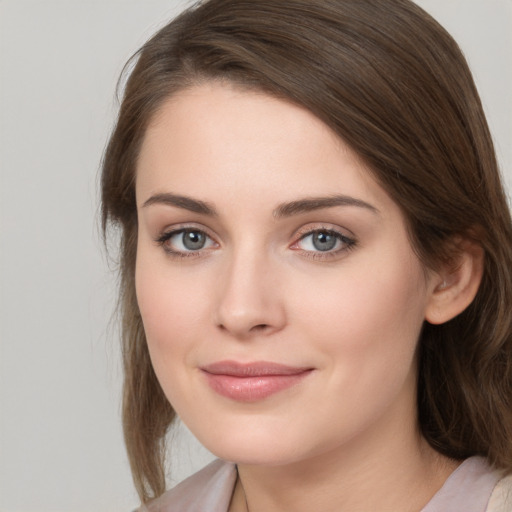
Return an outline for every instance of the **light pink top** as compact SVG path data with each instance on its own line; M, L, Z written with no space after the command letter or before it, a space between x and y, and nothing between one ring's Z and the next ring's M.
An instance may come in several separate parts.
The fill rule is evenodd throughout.
M471 457L463 462L450 476L443 486L420 512L512 512L512 477L500 478L500 473L490 468L482 457ZM227 512L237 477L236 465L219 460L216 460L140 510L142 512Z

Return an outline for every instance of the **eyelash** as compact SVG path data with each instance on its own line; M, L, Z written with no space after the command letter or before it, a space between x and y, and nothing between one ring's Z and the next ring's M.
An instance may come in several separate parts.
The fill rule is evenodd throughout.
M205 250L209 250L208 248L204 249L183 251L173 249L166 243L175 236L187 233L198 233L204 235L209 240L213 241L213 238L203 229L192 227L182 227L162 233L155 241L160 246L161 246L168 255L174 258L193 258L202 256Z
M291 248L301 252L303 256L315 260L326 260L339 257L343 253L353 250L356 246L357 242L354 238L348 237L332 227L319 227L312 229L305 229L301 234L300 231L297 241L292 244ZM325 234L330 236L334 236L341 245L338 249L325 251L310 251L301 249L297 246L300 242L316 234Z
M338 257L341 253L350 251L357 245L357 241L353 238L348 237L331 227L320 227L312 229L306 229L302 232L297 233L298 239L289 247L293 250L299 251L304 257L316 260L326 260ZM187 233L198 233L203 235L214 244L218 245L208 233L203 229L192 227L182 227L162 233L155 241L170 256L174 258L194 258L203 256L205 251L211 250L209 247L196 250L190 250L184 251L172 249L167 243L175 236ZM335 250L319 251L321 250L314 251L301 249L297 246L300 242L316 234L325 234L329 236L334 236L342 246Z

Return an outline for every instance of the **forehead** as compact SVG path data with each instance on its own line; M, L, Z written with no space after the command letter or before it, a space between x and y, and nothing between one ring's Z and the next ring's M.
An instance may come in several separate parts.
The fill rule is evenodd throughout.
M334 194L339 193L358 195L374 201L389 200L386 193L375 181L360 159L329 127L307 110L291 103L260 92L214 82L185 89L170 97L162 106L152 120L145 135L137 167L137 194L139 202L149 195L162 192L171 192L207 196L217 191L223 199L246 193L254 199L255 194L276 202L292 200L297 196Z

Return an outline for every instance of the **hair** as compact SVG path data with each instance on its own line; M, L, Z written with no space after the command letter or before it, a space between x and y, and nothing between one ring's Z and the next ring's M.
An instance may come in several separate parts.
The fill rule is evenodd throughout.
M496 467L512 473L512 225L489 130L470 70L456 42L434 19L409 0L207 0L188 9L154 35L132 59L135 64L126 84L118 119L105 152L102 173L102 220L105 237L110 225L120 228L120 303L124 373L123 420L125 439L135 485L143 502L165 492L165 438L175 415L152 369L134 285L137 233L135 182L137 158L148 125L165 100L179 90L214 80L260 91L304 107L324 122L361 157L374 177L401 208L407 223L411 243L425 267L433 269L454 258L457 238L470 239L484 249L484 273L476 298L462 314L442 325L425 324L418 345L418 416L421 433L435 450L456 460L480 454Z

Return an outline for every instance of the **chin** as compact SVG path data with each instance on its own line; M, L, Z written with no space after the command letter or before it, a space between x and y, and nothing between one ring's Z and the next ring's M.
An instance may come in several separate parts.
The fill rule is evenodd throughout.
M268 466L283 466L297 462L303 459L297 452L296 447L290 450L281 449L277 451L268 446L263 447L258 445L253 447L243 446L232 446L210 447L206 446L214 455L224 460L241 465Z
M217 428L210 422L208 430L203 428L197 429L192 424L189 428L203 445L216 456L224 460L239 464L276 466L290 464L305 458L308 451L314 451L314 447L307 449L303 439L302 441L286 429L262 424L256 425L254 419L251 425L244 425L239 423L236 427L232 422L231 427Z

